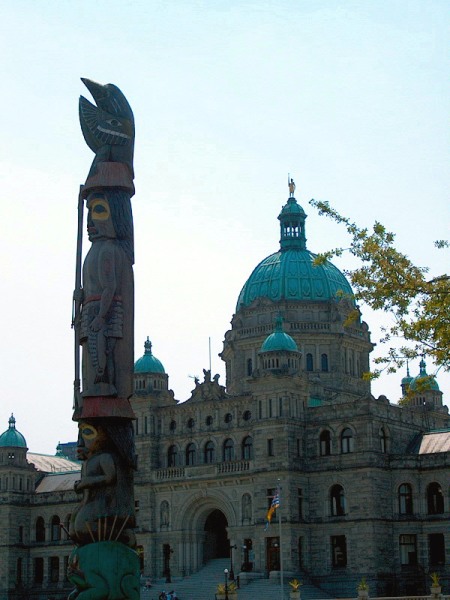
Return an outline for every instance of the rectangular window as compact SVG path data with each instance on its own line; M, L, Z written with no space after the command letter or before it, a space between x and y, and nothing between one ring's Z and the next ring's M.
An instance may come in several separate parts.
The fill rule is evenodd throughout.
M346 536L340 535L342 536L332 536L330 539L331 543L332 563L333 568L346 567L347 563L347 557Z
M269 418L273 417L273 410L272 399L270 398L268 402L269 404Z
M139 420L140 419L136 418L135 423L135 431L136 435L139 435Z
M303 490L300 488L298 488L298 516L300 520L303 519Z
M301 439L299 438L297 438L296 443L297 457L300 457L301 455Z
M35 558L34 563L34 582L37 584L42 584L43 582L44 568L44 559L40 557L39 558Z
M19 542L22 543L23 541L23 536L24 528L23 526L19 526Z
M399 536L400 555L400 559L401 565L417 565L417 544L416 535L404 535Z
M445 547L444 534L440 533L432 534L428 535L429 551L429 561L430 565L445 565Z
M145 416L144 421L144 430L145 434L148 434L148 418L149 417Z
M304 565L303 564L303 552L304 554L303 546L304 542L303 537L299 537L298 540L298 565L299 569L302 569Z
M270 437L267 441L267 452L268 456L274 456L274 440L271 438Z
M258 407L258 411L259 419L263 418L262 417L262 402L263 401L259 400Z
M49 560L49 578L52 583L55 583L59 581L59 557L50 557Z
M283 415L283 404L281 396L279 399L279 416L282 417Z

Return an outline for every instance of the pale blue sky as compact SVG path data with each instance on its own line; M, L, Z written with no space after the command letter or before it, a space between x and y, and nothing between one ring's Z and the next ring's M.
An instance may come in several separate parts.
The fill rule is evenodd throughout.
M434 239L448 238L448 110L449 2L432 0L302 1L92 1L2 0L0 30L3 143L0 148L0 167L3 197L0 216L3 283L0 400L0 432L5 429L12 410L32 451L53 453L57 442L75 439L75 426L72 422L73 340L70 325L75 256L77 193L93 159L78 126L78 95L90 96L79 77L118 84L132 105L136 121L135 171L137 192L133 202L136 244L136 359L141 355L147 334L153 342L154 353L164 364L177 398L184 401L193 387L192 378L208 366L208 337L212 340L212 371L224 374L218 355L241 288L257 262L278 249L279 234L277 216L288 195L286 180L289 171L297 183L296 196L307 212L308 249L316 252L346 242L342 229L317 215L307 202L312 198L329 200L337 209L367 226L377 219L397 233L398 247L436 274L448 269L448 254L433 248ZM402 373L376 382L372 392L398 400ZM362 309L376 342L380 318ZM438 380L449 403L450 377L439 373ZM349 259L334 262L342 269Z

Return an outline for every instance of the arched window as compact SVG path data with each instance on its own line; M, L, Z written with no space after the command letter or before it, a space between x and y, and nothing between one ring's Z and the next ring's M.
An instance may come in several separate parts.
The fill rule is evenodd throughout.
M242 444L242 458L245 460L251 460L253 457L253 441L251 436L247 436L243 439Z
M330 493L330 514L333 516L342 516L346 514L345 505L345 499L344 490L341 485L336 484L331 488Z
M380 447L381 453L386 453L387 451L387 436L384 428L382 427L381 426L379 433L380 443Z
M331 454L331 435L329 431L325 429L320 435L320 455L323 456L327 456Z
M232 439L228 438L229 439L226 439L223 445L223 461L226 462L234 460L234 443Z
M204 447L204 463L206 464L210 464L214 462L215 460L215 447L213 442L211 441L207 441Z
M58 516L53 516L51 523L51 541L60 541L61 536L60 519Z
M428 514L432 515L435 514L444 514L444 498L442 490L438 482L433 482L428 485L427 490L427 500Z
M41 542L45 541L45 523L43 517L38 517L36 521L36 540L37 542Z
M399 513L403 515L409 515L413 513L412 487L409 483L405 483L400 485L398 491Z
M196 449L194 443L189 443L186 448L186 464L187 466L194 465L196 461L195 462L196 456Z
M307 353L306 356L306 369L308 372L312 372L314 368L313 360L313 356L311 353Z
M168 467L173 467L177 465L177 449L175 445L171 445L168 450Z
M342 431L341 436L341 453L346 454L344 453L349 453L353 452L353 446L354 448L353 439L353 434L350 428L346 428Z
M321 356L321 368L322 372L328 372L329 368L328 367L328 355L324 353Z

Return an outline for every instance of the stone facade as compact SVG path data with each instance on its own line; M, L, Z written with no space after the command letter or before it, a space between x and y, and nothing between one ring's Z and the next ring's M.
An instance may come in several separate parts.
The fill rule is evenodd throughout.
M304 215L292 197L280 216L285 278L271 281L272 289L295 290L290 294L265 296L254 272L242 291L221 354L226 366L226 386L205 370L203 382L197 381L189 399L178 403L169 387L169 378L146 341L146 355L136 363L135 390L131 402L134 411L138 469L135 479L138 551L145 576L175 578L197 572L210 558L229 557L231 570L242 578L276 576L280 570L319 585L337 597L353 596L358 582L365 576L373 594L386 595L428 591L428 572L439 571L444 589L450 588L449 480L450 452L450 421L437 384L431 390L421 390L402 406L390 403L386 397L374 398L362 373L368 370L372 344L368 327L351 297L325 293L328 275L315 276L304 237ZM72 545L63 528L78 501L72 486L78 475L75 464L55 462L56 469L38 463L25 449L0 446L0 600L62 598L68 587L64 570ZM284 320L280 340L290 337L289 345L264 342L276 332L275 323L281 314ZM267 527L266 513L279 486L280 505ZM335 269L333 281L340 283ZM294 240L299 230L303 238Z

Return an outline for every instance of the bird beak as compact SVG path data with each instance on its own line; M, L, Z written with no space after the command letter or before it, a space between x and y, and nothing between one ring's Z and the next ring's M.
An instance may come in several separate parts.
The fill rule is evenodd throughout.
M82 81L91 93L93 97L97 104L107 97L107 92L104 86L98 83L86 78L81 78Z

